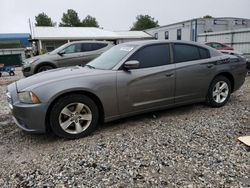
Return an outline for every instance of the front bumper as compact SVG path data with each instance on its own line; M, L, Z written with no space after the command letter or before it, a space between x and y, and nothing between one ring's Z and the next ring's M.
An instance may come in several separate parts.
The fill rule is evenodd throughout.
M17 125L19 127L24 130L28 132L41 133L45 133L46 131L46 108L44 104L28 104L20 103L18 98L17 95L16 84L14 83L8 86L8 95L7 93L8 101L9 105L12 112L14 121Z
M24 66L23 64L22 69L23 75L26 77L30 76L34 74L33 71L32 67L30 65L28 66Z

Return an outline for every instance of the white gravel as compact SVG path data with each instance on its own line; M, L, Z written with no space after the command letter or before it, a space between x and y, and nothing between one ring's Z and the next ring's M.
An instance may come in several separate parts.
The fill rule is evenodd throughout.
M142 115L103 125L89 137L76 140L66 140L57 138L53 134L35 135L25 133L15 126L11 119L5 97L6 84L22 77L19 69L17 77L0 77L0 171L0 187L250 187L250 148L237 141L238 136L250 135L250 77L248 76L244 85L240 90L233 94L227 105L221 108L211 108L201 104L191 105Z

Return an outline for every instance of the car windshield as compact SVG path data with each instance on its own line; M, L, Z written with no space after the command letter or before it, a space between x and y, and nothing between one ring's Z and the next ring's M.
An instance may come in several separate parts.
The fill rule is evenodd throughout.
M91 68L101 69L106 70L110 70L114 67L126 56L137 46L133 45L126 45L123 44L115 46L109 50L105 52L101 55L86 65L87 66Z

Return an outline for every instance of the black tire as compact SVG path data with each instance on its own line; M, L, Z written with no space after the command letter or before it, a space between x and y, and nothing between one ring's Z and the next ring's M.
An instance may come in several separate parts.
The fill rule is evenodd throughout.
M42 72L53 69L53 67L49 65L43 65L41 66L37 69L37 73Z
M218 76L214 78L210 85L207 96L207 101L206 101L209 106L214 107L221 107L225 105L229 99L231 94L231 86L232 88L231 83L229 80L229 79L224 76ZM217 92L215 91L216 89L216 84L220 84L218 83L226 83L228 87L225 91L227 90L228 88L227 96L223 97L226 98L220 102L217 102L214 96L213 95L214 92ZM221 92L223 92L224 91L222 89ZM227 92L224 92L224 94L225 93Z
M14 71L10 71L9 74L10 76L14 76L15 75Z
M49 123L50 121L50 126L52 130L57 136L70 139L81 138L87 136L95 130L98 124L99 116L99 111L97 106L93 100L87 96L80 94L71 94L63 97L56 101L56 102L53 106L49 114L50 114ZM71 105L73 103L80 103L85 105L84 108L87 107L90 111L92 115L91 117L92 117L91 121L86 120L87 124L89 124L86 129L79 133L70 133L66 131L74 131L74 129L77 129L74 120L69 127L69 129L65 130L62 128L59 121L61 121L60 119L62 116L62 110ZM73 117L71 118L66 116L67 119L68 117L68 120L72 121ZM85 123L85 120L81 120L84 122L81 123ZM79 123L80 125L80 120Z
M2 73L0 71L0 77L2 77Z

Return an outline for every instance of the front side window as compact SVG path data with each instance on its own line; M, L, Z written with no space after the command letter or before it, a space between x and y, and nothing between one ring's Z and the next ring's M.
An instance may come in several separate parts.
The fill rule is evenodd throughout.
M64 49L65 54L76 53L81 52L81 44L73 44L69 46Z
M210 55L208 50L204 48L198 47L193 45L181 44L175 44L174 47L174 53L175 63L177 63L191 61L202 59L205 59L210 58Z
M153 45L144 47L140 49L132 55L129 59L130 60L136 60L140 62L140 64L139 68L144 68L160 66L169 64L170 62L170 55L169 44L159 44L157 45Z

